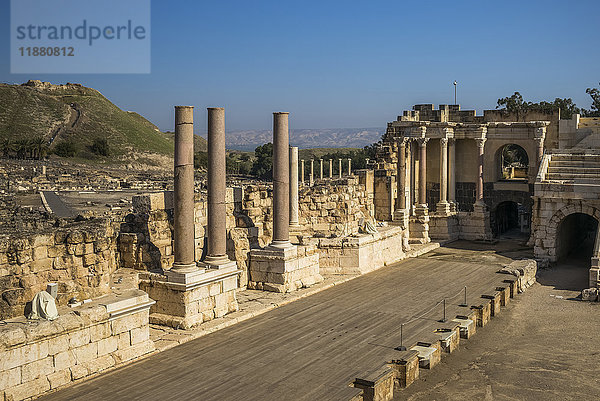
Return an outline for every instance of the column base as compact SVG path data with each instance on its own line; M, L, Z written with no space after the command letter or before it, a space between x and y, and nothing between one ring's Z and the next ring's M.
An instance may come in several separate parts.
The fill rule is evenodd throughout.
M426 204L415 205L415 216L411 217L410 222L410 228L409 226L410 236L409 243L419 244L430 243L429 230L429 215L428 208Z
M589 287L592 288L600 288L600 268L592 266L592 267L589 271ZM596 259L597 262L599 258L593 258L592 259L592 264L594 259Z
M473 204L473 212L470 212L462 214L459 219L460 229L460 235L462 239L488 241L493 238L491 230L489 213L486 203L479 201Z
M392 220L393 222L398 224L403 228L407 228L408 226L409 219L410 215L410 211L407 209L397 209L399 210L395 210L393 216Z
M274 240L266 247L269 249L274 250L278 250L287 249L295 246L288 240L282 241L284 240Z
M230 266L218 269L200 269L195 273L182 276L178 273L162 275L150 273L140 273L139 288L147 292L150 297L157 302L150 309L150 323L164 325L175 328L187 329L238 310L236 292L238 285L238 276L240 272L234 262L230 260Z
M305 247L288 244L289 246L282 248L269 246L263 249L255 249L250 251L249 288L282 293L294 291L301 288L310 286L324 279L319 273L319 254L315 245Z
M450 214L451 212L451 204L446 201L442 201L438 203L437 202L436 209L437 214L446 216Z
M205 271L203 268L199 268L195 263L192 265L194 270L187 271L183 271L183 272L179 269L175 270L175 266L170 270L165 272L165 276L166 276L169 283L180 284L185 286L192 285L200 280Z
M229 258L225 255L216 257L214 256L206 256L204 260L197 265L201 268L209 270L210 269L224 269L229 268L232 266L237 266L236 262L229 260Z

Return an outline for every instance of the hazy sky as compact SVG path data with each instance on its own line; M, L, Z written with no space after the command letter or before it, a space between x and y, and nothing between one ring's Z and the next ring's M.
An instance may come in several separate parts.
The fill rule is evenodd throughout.
M196 132L206 131L206 106L226 106L227 130L271 128L272 111L289 111L291 128L382 127L415 103L453 103L453 80L458 80L458 102L465 108L494 108L498 99L519 90L528 101L552 100L556 97L571 97L580 106L589 108L590 100L584 89L600 82L600 1L460 1L295 1L152 1L152 74L130 75L47 74L33 76L9 73L9 0L0 0L0 24L4 33L0 42L0 81L12 83L35 79L56 83L77 82L97 89L121 108L139 112L164 130L173 129L173 105L195 105Z

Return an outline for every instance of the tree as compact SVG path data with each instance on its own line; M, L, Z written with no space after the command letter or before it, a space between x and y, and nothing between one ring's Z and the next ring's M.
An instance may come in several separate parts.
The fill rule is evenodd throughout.
M90 147L90 151L95 154L97 155L104 156L109 156L110 152L108 142L106 138L96 138Z
M272 180L273 159L273 143L268 143L263 145L259 146L255 149L255 159L251 169L250 174L255 176L267 180Z
M585 93L589 94L592 99L592 104L590 110L583 109L583 115L587 117L600 117L600 88L587 88Z
M54 149L54 153L59 156L62 157L74 157L77 151L77 148L75 144L71 141L62 141L57 144Z
M42 159L45 155L47 151L47 145L46 140L41 136L37 136L39 137L36 137L31 140L32 152L32 158L34 158L38 160Z
M505 110L511 113L516 113L518 115L522 113L533 112L552 113L555 109L560 109L560 115L561 119L571 119L574 114L580 113L580 109L574 103L571 98L557 98L552 102L543 101L536 103L524 101L523 97L519 92L515 92L512 96L498 99L497 104L497 109Z
M9 158L14 150L15 146L14 142L10 139L9 138L5 138L1 141L0 146L1 151L2 149L2 154L4 158Z

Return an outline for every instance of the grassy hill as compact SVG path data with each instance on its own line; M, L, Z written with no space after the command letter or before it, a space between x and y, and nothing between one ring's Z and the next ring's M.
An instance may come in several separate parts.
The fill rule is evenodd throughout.
M76 146L77 152L76 156L81 159L94 158L88 147L97 139L107 139L110 149L110 159L125 160L131 153L153 153L168 156L173 155L173 134L160 132L156 126L137 113L121 110L96 90L76 84L56 85L38 81L30 81L22 85L0 84L0 140L16 141L26 139L43 138L51 152L60 142L73 142ZM206 144L204 138L198 138L196 147L206 149Z

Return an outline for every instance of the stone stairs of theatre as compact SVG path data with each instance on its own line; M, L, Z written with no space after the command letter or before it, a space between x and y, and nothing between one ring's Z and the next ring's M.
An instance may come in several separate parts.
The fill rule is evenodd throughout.
M553 153L548 163L548 167L544 181L558 181L579 184L593 184L600 185L600 154L596 152L582 153L570 153L571 150L565 150L564 153Z

